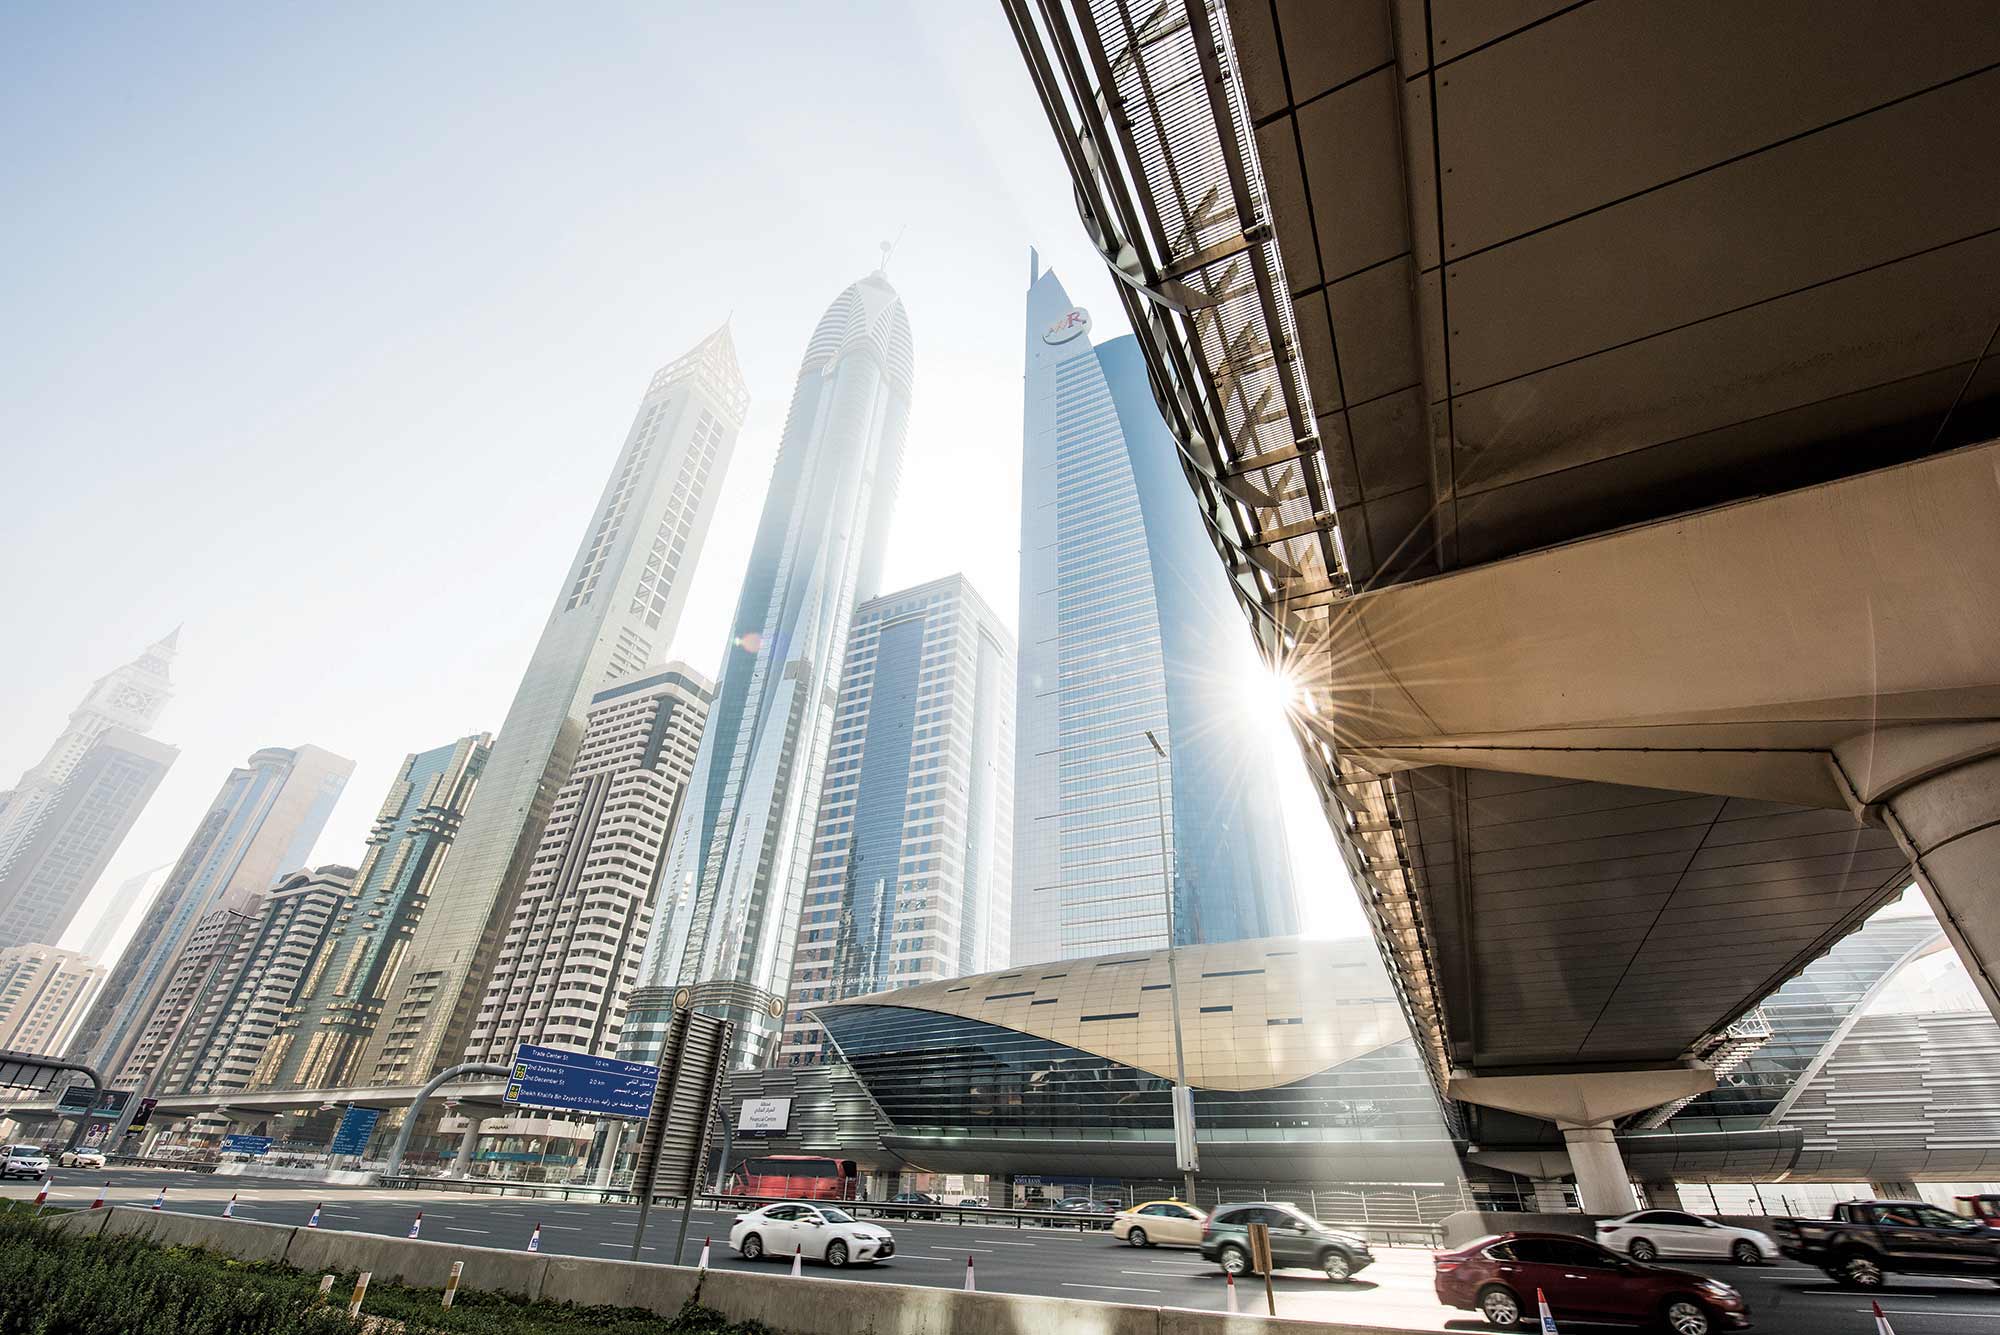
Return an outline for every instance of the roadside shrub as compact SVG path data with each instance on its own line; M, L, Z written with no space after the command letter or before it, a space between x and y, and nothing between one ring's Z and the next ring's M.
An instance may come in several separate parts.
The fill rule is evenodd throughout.
M269 1262L246 1263L203 1250L161 1247L132 1237L95 1238L46 1228L25 1205L0 1201L0 1335L396 1335L723 1335L770 1335L762 1323L736 1324L691 1302L670 1320L640 1309L530 1303L498 1294L461 1290L449 1312L440 1307L440 1291L371 1283L360 1323L348 1321L344 1304L357 1276L337 1275L331 1304L318 1300L319 1276Z

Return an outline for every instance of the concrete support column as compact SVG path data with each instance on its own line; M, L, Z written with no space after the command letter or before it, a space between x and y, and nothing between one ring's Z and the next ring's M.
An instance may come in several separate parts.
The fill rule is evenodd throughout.
M1651 1209L1662 1209L1679 1210L1684 1209L1683 1200L1677 1183L1671 1180L1646 1181L1642 1185L1645 1207Z
M459 1146L450 1171L446 1176L462 1179L469 1175L469 1171L480 1135L480 1118L476 1114L468 1116L467 1127Z
M1610 1124L1587 1126L1560 1126L1569 1153L1582 1211L1587 1214L1621 1215L1637 1209L1637 1200Z
M608 1125L602 1148L594 1185L600 1188L609 1188L623 1146L627 1125L622 1119L605 1119Z
M1871 1181L1868 1186L1871 1193L1876 1199L1893 1200L1916 1200L1920 1198L1916 1182L1908 1180L1890 1180L1886 1181Z

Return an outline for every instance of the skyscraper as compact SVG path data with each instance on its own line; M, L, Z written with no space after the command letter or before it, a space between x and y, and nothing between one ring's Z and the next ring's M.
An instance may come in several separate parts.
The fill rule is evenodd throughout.
M956 575L862 603L854 612L791 976L790 1007L778 1064L809 1065L824 1059L824 1030L805 1011L812 1005L1005 966L1010 948L1015 663L1012 636L964 577Z
M289 874L262 899L252 918L230 934L230 951L193 1008L189 1021L167 1058L161 1089L175 1092L212 1093L246 1089L305 977L321 959L330 923L341 908L352 907L356 868L330 865Z
M639 675L669 646L749 399L726 326L653 376L566 576L497 740L477 792L356 1074L371 1083L416 1082L455 1060L469 1039L472 1019L558 790L574 762L590 698L617 680Z
M728 640L720 683L691 786L691 800L674 835L659 912L667 921L650 942L628 1024L642 1053L651 1046L675 985L689 983L711 1010L736 1020L735 1061L759 1065L777 1036L839 676L853 606L875 590L898 479L914 374L914 345L902 301L879 269L841 292L809 339Z
M130 929L134 930L173 869L173 863L164 863L124 879L102 899L100 912L81 937L75 949L108 970L115 967Z
M1188 495L1173 441L1153 400L1142 356L1130 336L1092 348L1088 313L1074 306L1053 272L1033 274L1027 297L1016 786L1014 962L1039 962L1168 944L1204 944L1292 933L1296 915L1276 791L1243 706L1242 624ZM1169 936L1162 870L1163 845L1170 850L1176 918ZM1167 752L1157 782L1149 728Z
M268 748L254 753L245 767L233 770L193 834L74 1039L69 1052L107 1075L124 1067L197 925L215 911L246 911L284 873L304 865L352 770L352 762L314 746Z
M252 1083L259 1088L329 1088L352 1081L361 1051L373 1033L488 760L492 742L489 734L479 734L406 757L375 818L352 890L328 927L325 944L261 1058Z
M501 948L464 1059L509 1062L520 1042L612 1056L652 922L660 872L702 737L715 684L684 663L674 662L659 672L609 688L594 697L575 767L560 792Z
M0 876L0 947L30 943L53 944L60 939L135 821L177 757L176 749L115 725L99 733L50 802L39 808L37 818Z
M175 749L145 738L172 694L168 670L177 646L178 629L131 662L97 680L39 763L24 773L14 788L0 794L0 947L31 942L54 944L85 899L178 754Z
M0 794L0 874L5 872L99 737L114 726L141 735L148 733L172 695L169 668L177 648L178 629L149 647L140 657L97 680L70 717L67 725L38 764L25 772L14 788Z
M36 944L0 949L0 1049L42 1055L59 1054L104 976L104 970L84 955L44 945Z

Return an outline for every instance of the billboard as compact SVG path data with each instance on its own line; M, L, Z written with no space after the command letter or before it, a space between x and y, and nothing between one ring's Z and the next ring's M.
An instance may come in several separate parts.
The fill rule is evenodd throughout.
M511 1105L548 1108L633 1119L647 1118L660 1074L657 1066L530 1044L520 1044L513 1060L503 1101Z
M781 1135L788 1130L791 1098L751 1098L742 1100L735 1129L738 1135Z

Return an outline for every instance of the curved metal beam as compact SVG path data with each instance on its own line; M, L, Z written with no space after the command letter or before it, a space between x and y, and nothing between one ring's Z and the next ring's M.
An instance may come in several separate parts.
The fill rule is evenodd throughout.
M383 1176L394 1176L400 1172L403 1158L417 1121L418 1115L428 1098L449 1080L468 1075L499 1075L505 1077L511 1073L512 1067L484 1062L467 1062L448 1068L431 1079L418 1093L410 1103L386 1164Z

